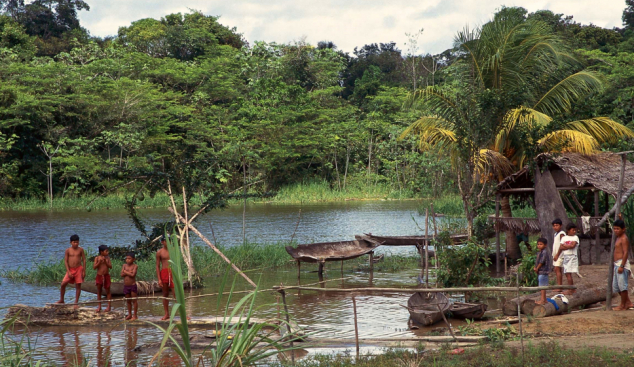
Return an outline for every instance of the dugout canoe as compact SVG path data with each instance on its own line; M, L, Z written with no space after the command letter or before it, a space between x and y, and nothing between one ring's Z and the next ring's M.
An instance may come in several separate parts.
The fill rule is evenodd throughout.
M300 262L319 263L327 261L337 261L353 259L371 252L382 244L366 237L358 237L356 240L350 241L327 242L321 243L301 244L296 247L286 246L286 250L293 259Z
M468 303L460 302L456 302L452 304L449 310L455 318L466 319L481 319L484 315L486 311L488 306L486 304Z
M441 320L443 313L447 313L451 307L452 303L446 296L444 293L436 292L426 292L422 292L414 293L408 300L407 308L410 314L410 318L414 321L425 326L430 326Z
M385 246L415 246L419 245L421 246L425 244L426 239L432 240L432 236L381 236L370 234L366 234L367 237L381 243ZM454 243L462 243L467 239L467 235L452 235L451 238Z
M146 295L150 294L161 293L162 289L159 285L157 281L153 281L149 282L145 281L137 281L137 285L138 295ZM120 297L124 296L123 289L124 285L123 282L111 282L111 295L114 297ZM81 284L82 291L97 294L97 287L95 281L88 281ZM189 288L189 282L184 282L184 288Z

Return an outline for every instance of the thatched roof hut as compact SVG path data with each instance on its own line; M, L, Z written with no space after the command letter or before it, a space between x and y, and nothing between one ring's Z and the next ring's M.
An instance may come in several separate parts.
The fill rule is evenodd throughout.
M536 158L537 164L543 169L547 167L550 171L557 187L571 190L590 189L597 189L616 197L618 189L621 165L621 159L619 155L611 153L602 153L594 155L584 155L577 153L564 153L557 155L543 153ZM534 180L531 169L525 167L519 171L507 177L498 184L498 191L511 193L515 190L517 193L530 192L534 187ZM624 187L625 191L634 186L634 164L627 161L624 178ZM527 189L522 191L512 189Z

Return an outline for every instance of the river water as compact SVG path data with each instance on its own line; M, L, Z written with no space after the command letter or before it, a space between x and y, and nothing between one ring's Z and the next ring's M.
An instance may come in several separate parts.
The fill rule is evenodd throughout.
M388 235L418 235L420 230L415 222L423 223L425 219L417 214L418 203L414 201L387 201L365 202L352 201L339 203L292 205L274 205L260 204L248 205L246 213L246 238L254 242L270 242L289 241L296 229L295 237L299 243L322 242L353 239L355 234L369 233ZM4 269L29 268L35 264L61 258L71 234L78 233L83 247L95 249L99 244L118 245L129 245L140 236L123 210L103 210L90 212L80 211L48 212L0 212L0 227L3 239L0 243L0 267ZM28 333L38 352L38 357L65 364L71 364L78 359L88 359L100 366L110 359L110 365L124 365L132 361L148 361L152 356L142 346L160 341L161 335L153 327L96 326L86 327L54 327L30 329ZM294 291L288 295L289 312L296 321L318 337L329 338L354 338L351 298L348 294L304 292ZM399 294L365 295L357 295L360 337L375 338L413 334L407 329L408 311L400 306L407 302L408 295ZM412 286L417 284L417 270L394 273L370 273L346 266L342 274L339 267L328 264L326 279L347 278L328 283L328 287L352 288L373 286L390 287ZM209 238L215 237L219 243L231 246L242 242L242 208L237 206L210 213L198 222L198 228ZM19 303L34 306L41 306L58 298L58 288L9 283L6 279L0 279L3 283L0 309ZM254 279L260 279L261 288L281 284L297 284L297 272L293 270L249 274ZM222 316L222 311L217 309L216 297L191 299L186 306L193 317ZM277 296L271 292L259 295L257 317L264 318L277 316ZM160 316L163 307L158 301L139 301L139 317ZM142 215L150 223L168 220L170 215L164 210L143 210ZM312 265L302 267L301 283L306 284L318 281ZM217 292L218 279L207 279L205 288L196 290L192 294L204 294ZM385 248L386 252L395 251L414 252L414 248ZM169 365L175 356L168 353L164 357L164 364ZM248 289L247 284L238 279L238 289ZM81 300L93 300L94 296L84 292ZM235 296L229 303L234 304L239 299Z

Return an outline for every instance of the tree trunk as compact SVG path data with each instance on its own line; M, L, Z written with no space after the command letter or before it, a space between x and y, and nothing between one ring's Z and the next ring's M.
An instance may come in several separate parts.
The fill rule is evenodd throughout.
M565 208L555 184L554 180L549 170L542 172L538 166L535 171L535 197L536 213L542 236L549 240L548 247L552 253L554 234L552 227L552 221L557 218L561 219L563 224L563 229L569 223Z
M343 189L345 190L346 186L347 176L349 163L350 153L350 148L347 144L346 149L346 161L344 173Z
M337 155L337 150L335 147L334 153L334 157L335 169L337 178L338 186L339 190L341 190L341 182L338 168Z
M506 255L511 259L516 260L521 258L521 252L517 238L515 234L512 230L505 231L506 251ZM500 202L500 206L502 217L509 218L513 218L512 211L510 205L510 199L508 195L502 195Z
M567 312L580 306L583 306L607 300L606 299L607 286L603 286L578 290L572 295L567 297L568 299L568 305L564 304L559 298L556 302L559 308L557 311L552 303L547 303L544 305L537 305L534 307L532 315L535 317L545 317L559 314Z

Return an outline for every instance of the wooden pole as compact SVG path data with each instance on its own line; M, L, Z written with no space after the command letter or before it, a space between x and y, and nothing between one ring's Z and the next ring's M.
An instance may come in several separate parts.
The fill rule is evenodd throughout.
M599 265L600 261L600 233L599 226L595 226L595 259L594 263ZM594 214L597 218L599 215L599 191L598 189L594 191Z
M517 307L517 313L519 325L519 330L520 338L522 353L522 361L524 361L524 351L523 334L522 330L521 313L521 307L520 302L518 302ZM520 296L519 275L520 277L519 267L516 275L517 295L518 300Z
M295 353L294 355L293 338L291 328L290 320L285 296L285 292L282 288L280 291L282 298L286 317L288 334L290 338L291 354L291 360L294 365Z
M436 241L434 245L435 246L434 250L435 270L435 276L436 282L435 286L438 287L438 260L437 256L438 250L436 247L437 246ZM433 202L431 204L432 218L434 230L433 240L435 241L436 239L437 235L437 231L436 218L434 209Z
M371 251L369 254L369 261L370 271L372 274L373 270L374 256L374 251Z
M321 261L318 266L318 273L319 277L323 277L324 268L325 262Z
M495 204L495 220L494 227L496 235L496 273L498 277L501 273L500 265L500 258L501 254L500 247L501 243L500 242L499 219L500 209L500 194L497 194ZM506 275L506 259L505 261L505 277Z
M426 214L425 235L425 279L426 287L429 287L429 263L428 265L429 257L428 249L429 245L429 236L428 232L429 222L429 211L430 210L426 209Z
M344 266L344 260L341 260L341 272L343 278Z
M610 251L610 256L608 260L609 267L608 280L608 287L606 291L606 310L612 310L612 292L614 269L614 255L616 236L613 230L612 232L611 244ZM621 154L622 163L621 167L618 190L617 196L616 209L614 218L615 222L619 217L621 206L621 201L623 188L625 168L627 160L626 154Z
M301 276L301 262L299 261L297 261L297 279L300 280Z
M230 264L232 268L246 280L250 284L257 289L257 285L233 263L213 244L200 232L191 224L186 225L190 228L189 229L202 239L205 243L225 261ZM167 208L174 214L175 214L178 219L185 224L187 223L181 215L172 208Z
M475 292L481 291L484 292L491 292L495 291L502 292L516 292L518 288L511 286L513 287L467 287L445 288L430 288L426 289L416 288L380 288L376 287L354 288L323 288L303 286L289 286L277 287L273 286L272 290L278 291L283 288L287 290L294 289L328 292L354 293L365 292L382 292L405 293L416 293L421 292L430 293L441 292L452 293ZM519 287L520 292L535 292L543 290L562 289L577 289L577 285L552 285L554 286L531 287Z
M360 349L359 344L358 330L357 315L356 302L354 294L352 297L353 309L354 320L355 336L356 354L356 358L358 362L359 357L359 353Z
M437 305L438 309L441 314L444 321L449 331L455 342L457 342L458 341L452 330L450 325L443 311L440 306L441 305Z

